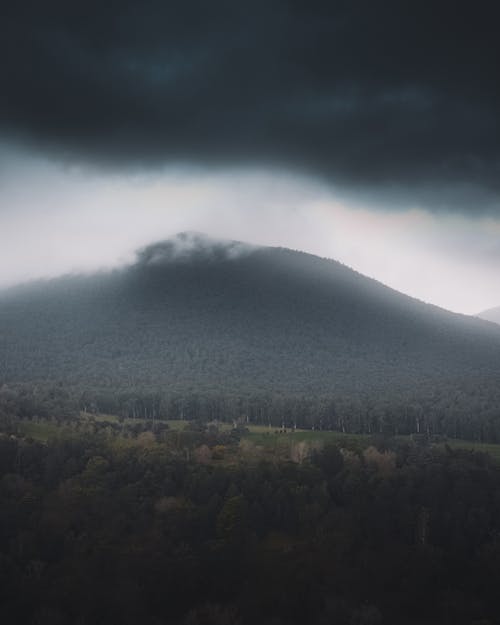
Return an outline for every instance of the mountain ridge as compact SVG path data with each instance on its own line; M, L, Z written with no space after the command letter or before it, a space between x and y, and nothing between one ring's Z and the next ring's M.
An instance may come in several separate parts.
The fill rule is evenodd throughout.
M500 306L492 308L483 311L476 316L479 318L493 323L500 324Z
M373 282L387 290L420 304L463 318L490 321L487 316L490 313L500 314L500 306L485 310L475 315L456 312L396 289L374 277L365 274L339 260L298 249L281 246L260 245L232 239L215 238L196 230L186 230L167 238L150 243L137 249L133 260L118 267L104 267L91 271L77 270L50 276L24 280L18 283L0 288L0 299L32 290L43 289L59 282L115 275L142 265L162 265L162 259L167 263L187 263L196 260L212 261L217 260L232 260L241 255L246 255L259 250L271 250L289 252L329 263L343 268L365 280Z

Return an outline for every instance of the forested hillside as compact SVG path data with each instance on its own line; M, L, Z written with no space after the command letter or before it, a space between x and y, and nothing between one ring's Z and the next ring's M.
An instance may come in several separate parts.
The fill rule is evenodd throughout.
M87 276L70 276L6 290L0 296L0 380L5 383L60 384L78 396L82 407L138 416L229 418L244 416L253 421L287 422L358 431L386 430L393 433L429 430L463 436L500 439L500 328L480 320L451 313L400 294L335 262L292 250L217 243L187 235L151 246L139 253L134 264L123 269Z

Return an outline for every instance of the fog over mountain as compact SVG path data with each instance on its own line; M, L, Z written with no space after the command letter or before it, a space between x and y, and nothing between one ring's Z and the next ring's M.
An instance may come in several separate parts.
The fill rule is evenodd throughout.
M335 258L401 291L458 312L472 313L498 305L500 253L500 162L497 3L484 1L477 10L469 3L446 0L427 6L420 2L329 2L255 1L249 4L192 0L184 3L128 0L119 5L91 0L83 7L58 1L42 4L29 0L23 4L9 3L0 26L0 62L4 84L0 105L0 284L117 264L139 246L186 229L210 230L211 235L295 248ZM284 180L291 181L281 199L272 192Z

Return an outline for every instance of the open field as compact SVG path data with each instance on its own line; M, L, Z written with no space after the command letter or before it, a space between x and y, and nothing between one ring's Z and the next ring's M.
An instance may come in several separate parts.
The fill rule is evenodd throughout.
M469 450L488 454L497 461L500 462L500 444L483 443L471 441L456 439L450 439L445 442L450 448L455 449L467 449Z
M50 439L56 437L61 434L64 429L64 426L58 426L57 424L46 421L35 422L26 420L21 422L20 421L19 430L24 436L32 438L40 442L46 442Z
M244 438L255 444L264 446L287 445L300 442L317 443L324 443L329 442L343 444L350 446L365 446L369 444L370 437L366 435L356 434L350 434L333 431L305 430L301 429L293 430L289 430L285 433L272 428L270 429L266 426L251 425L246 428L250 431Z
M242 439L250 442L257 446L276 449L288 447L293 443L304 442L314 444L331 442L349 447L362 449L370 444L372 438L367 435L327 431L298 429L281 432L277 429L263 425L256 425L250 424L246 426L248 432ZM25 421L19 423L20 433L42 443L71 431L67 426L60 426L55 423L47 421ZM466 449L488 454L500 463L500 445L455 439L448 439L445 444L454 449ZM185 420L168 420L160 422L167 424L171 431L182 431L190 423ZM96 421L101 422L119 423L119 419L116 415L100 414L91 417ZM124 424L142 423L147 420L141 419L125 419ZM229 430L232 426L228 423L220 423L220 429ZM400 436L401 441L410 438ZM90 417L82 413L82 417Z

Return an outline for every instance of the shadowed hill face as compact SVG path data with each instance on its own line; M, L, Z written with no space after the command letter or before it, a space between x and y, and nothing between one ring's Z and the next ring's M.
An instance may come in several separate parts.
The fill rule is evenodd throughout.
M8 290L0 296L0 380L5 381L60 381L82 390L136 389L186 394L193 393L248 397L255 395L278 394L291 397L322 396L350 398L392 396L399 393L431 395L441 384L461 389L464 381L493 390L500 380L500 331L483 321L454 314L404 296L335 262L285 249L249 247L239 243L213 242L199 235L188 234L141 250L136 263L121 270L89 276L67 277Z
M499 324L500 324L500 307L495 307L497 308L490 309L482 312L477 315L479 318Z

